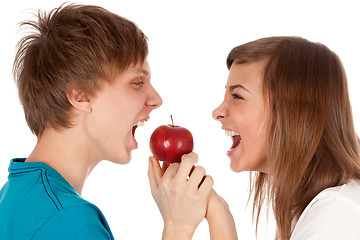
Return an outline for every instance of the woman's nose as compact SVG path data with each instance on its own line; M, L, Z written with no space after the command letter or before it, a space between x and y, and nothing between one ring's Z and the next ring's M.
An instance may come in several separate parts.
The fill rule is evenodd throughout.
M226 114L226 112L223 106L223 104L220 105L220 106L213 110L212 115L213 118L218 121L223 120L221 119L225 118Z

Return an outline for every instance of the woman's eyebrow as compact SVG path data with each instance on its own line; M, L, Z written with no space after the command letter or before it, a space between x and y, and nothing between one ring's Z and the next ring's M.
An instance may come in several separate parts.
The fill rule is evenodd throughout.
M229 90L230 92L237 88L241 88L250 93L250 91L242 85L240 84L235 84L237 85L233 85L229 86ZM226 85L225 88L226 90Z

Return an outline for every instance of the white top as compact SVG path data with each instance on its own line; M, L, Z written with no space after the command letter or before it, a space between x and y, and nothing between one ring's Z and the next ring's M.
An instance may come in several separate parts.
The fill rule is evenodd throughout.
M344 185L326 189L319 193L309 204L304 210L295 226L293 233L290 240L353 240L360 240L360 181L353 180Z

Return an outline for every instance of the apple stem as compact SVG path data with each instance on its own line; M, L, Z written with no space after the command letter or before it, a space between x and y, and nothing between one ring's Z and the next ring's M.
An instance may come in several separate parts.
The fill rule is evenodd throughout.
M172 115L170 115L172 123L173 127L174 125L173 119Z

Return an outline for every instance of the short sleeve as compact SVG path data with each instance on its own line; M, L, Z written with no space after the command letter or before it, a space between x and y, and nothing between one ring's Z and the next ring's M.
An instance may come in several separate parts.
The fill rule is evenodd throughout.
M83 240L108 240L113 239L111 232L107 225L107 223L103 221L102 216L97 211L97 210L88 205L80 205L80 206L62 209L55 215L48 219L48 221L37 230L32 239L35 240L46 240L50 239L55 240L66 240L70 239Z
M290 239L293 240L301 240L305 239L310 240L337 240L341 239L352 240L356 240L360 239L360 210L359 205L355 203L351 200L343 197L337 193L335 193L319 198L311 204L308 209L306 209L295 226L293 233Z

